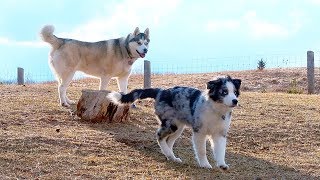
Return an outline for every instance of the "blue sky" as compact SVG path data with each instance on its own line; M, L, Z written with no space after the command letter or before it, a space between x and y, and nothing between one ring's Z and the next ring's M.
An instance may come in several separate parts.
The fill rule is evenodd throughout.
M83 0L0 0L0 61L7 66L47 66L47 55L50 47L41 41L38 35L40 28L46 24L52 24L56 27L55 35L63 37L73 38L85 41L96 41L124 36L133 31L138 26L142 31L149 26L151 39L149 52L145 59L156 60L168 60L221 57L260 54L273 54L277 53L296 54L305 54L307 50L317 51L320 46L320 11L320 0L226 0L222 1L210 0L205 1L179 0Z

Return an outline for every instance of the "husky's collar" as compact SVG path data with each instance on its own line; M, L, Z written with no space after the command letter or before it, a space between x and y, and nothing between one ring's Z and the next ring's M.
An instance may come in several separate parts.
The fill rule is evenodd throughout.
M134 58L131 53L129 47L129 41L130 35L129 33L125 41L125 48L130 59L133 59Z

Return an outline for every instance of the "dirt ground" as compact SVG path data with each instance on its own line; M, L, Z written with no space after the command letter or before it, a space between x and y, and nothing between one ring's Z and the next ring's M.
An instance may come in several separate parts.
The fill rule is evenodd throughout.
M226 161L230 166L230 171L222 172L215 168L211 170L199 168L194 157L191 141L191 130L186 130L176 143L174 149L175 153L183 160L182 164L167 161L160 151L155 138L155 132L158 126L157 122L153 113L153 100L137 101L138 108L130 110L130 121L121 123L90 123L71 116L69 110L59 106L56 83L32 84L23 86L11 85L0 85L0 179L260 179L320 179L320 95L306 95L306 73L301 69L286 70L282 69L273 70L236 72L187 75L152 75L152 87L171 87L177 85L191 86L204 89L206 82L216 75L229 74L234 77L241 78L243 82L240 106L235 108L228 138ZM75 100L80 97L82 89L97 89L99 81L90 79L73 81L68 91L69 97ZM142 88L143 80L142 76L135 75L130 78L129 89ZM116 85L113 80L110 84L110 89L117 90ZM208 149L208 155L211 165L215 164ZM289 94L294 87L301 94ZM316 89L319 93L319 77L317 76Z

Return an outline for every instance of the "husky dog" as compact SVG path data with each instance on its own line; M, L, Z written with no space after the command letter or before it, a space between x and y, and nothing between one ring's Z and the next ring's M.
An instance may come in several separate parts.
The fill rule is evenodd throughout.
M131 103L138 99L152 98L155 99L155 113L158 118L160 123L160 127L157 132L157 140L163 154L170 160L182 163L181 159L176 157L173 152L173 146L176 140L181 134L186 126L192 127L193 133L193 145L196 157L200 167L208 168L212 168L208 161L206 154L206 141L209 140L213 151L213 155L217 166L223 170L228 170L229 166L225 162L226 140L227 134L231 121L231 115L233 108L237 106L240 93L241 79L232 79L229 75L207 82L207 90L202 92L200 90L188 87L176 87L168 89L150 88L152 89L136 89L127 94L113 92L108 95L109 99L116 103L121 104Z
M58 90L60 102L61 105L67 107L74 103L73 101L69 100L66 95L66 91L76 71L81 71L89 75L100 78L100 90L106 89L111 78L116 77L120 92L127 93L128 78L130 76L132 65L138 58L144 58L148 50L148 45L150 41L148 27L142 34L137 26L132 34L128 34L126 38L125 37L96 42L84 42L72 39L59 38L53 35L54 27L49 25L43 27L40 33L42 40L48 43L52 46L51 52L49 54L49 63L53 72L56 76L58 83Z

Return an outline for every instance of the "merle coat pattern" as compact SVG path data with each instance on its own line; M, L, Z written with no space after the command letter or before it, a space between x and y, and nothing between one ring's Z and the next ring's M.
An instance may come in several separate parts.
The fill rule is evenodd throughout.
M107 95L113 102L122 104L125 103L131 103L138 99L152 98L155 99L155 113L159 120L160 126L157 132L157 139L162 152L168 159L178 162L182 162L181 159L176 157L173 152L173 146L175 141L181 134L186 126L192 127L193 133L193 145L196 157L200 167L212 168L206 156L206 140L210 141L213 154L217 166L223 170L227 170L229 167L225 162L226 138L231 121L232 109L237 106L238 102L239 91L241 83L241 79L233 79L229 76L216 79L207 83L207 90L203 92L197 89L189 87L176 87L168 89L150 88L152 89L136 89L127 94L122 94L114 92Z

